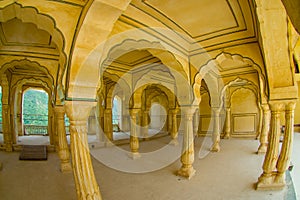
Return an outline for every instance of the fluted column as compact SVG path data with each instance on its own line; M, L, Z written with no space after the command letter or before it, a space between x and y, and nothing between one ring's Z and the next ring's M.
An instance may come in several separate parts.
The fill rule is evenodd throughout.
M260 145L257 153L266 153L268 144L268 138L270 127L270 120L271 116L269 106L268 104L264 104L260 107L262 107L263 113L263 117L262 130L260 136Z
M55 112L55 114L56 134L58 138L58 154L61 161L60 166L61 173L62 172L68 172L72 170L70 159L70 154L67 140L66 136L65 123L64 118L65 114L65 110L63 106L55 106L54 110Z
M279 158L276 165L278 173L277 174L275 178L275 183L283 187L285 184L285 172L287 169L290 161L291 155L293 138L294 130L294 111L296 103L297 102L290 102L286 104L285 109L285 129L283 141Z
M191 107L183 107L182 110L184 114L184 126L183 143L181 159L182 167L178 170L177 175L190 179L195 173L196 172L192 165L194 161L194 144L193 123L193 115L195 111L195 108Z
M226 110L225 126L225 130L224 139L228 139L230 138L231 124L231 111L230 107L227 107Z
M138 130L137 130L139 126L138 127L137 120L137 116L140 110L141 109L130 109L131 121L130 119L131 124L130 129L130 143L131 153L129 155L131 158L136 159L140 157L140 155L138 151L139 149L139 143Z
M171 112L171 116L172 120L171 121L172 123L171 132L170 134L172 139L170 143L170 144L177 145L178 145L178 135L177 120L177 115L178 109L174 108L176 109L171 109L170 112Z
M213 143L211 149L212 152L219 152L220 150L220 144L219 146L220 140L220 115L219 117L220 113L220 109L218 108L213 108L214 120L214 124L213 128L212 139Z
M75 101L69 102L67 101L65 105L66 111L70 121L71 146L72 164L74 177L78 199L87 200L100 200L102 199L100 194L99 187L96 181L92 164L88 145L87 136L87 123L88 117L92 108L97 102L83 102Z
M104 115L104 132L108 140L111 141L113 140L113 135L112 120L112 109L110 108L106 109L105 108Z
M267 150L265 157L265 159L263 165L263 172L261 176L259 177L257 185L257 189L272 189L277 187L274 184L274 179L276 175L276 165L278 157L280 133L280 115L285 105L281 102L271 102L269 103L271 110L271 127Z
M149 131L148 133L149 129L149 110L145 110L143 111L142 120L142 135L145 140L148 140L149 138Z

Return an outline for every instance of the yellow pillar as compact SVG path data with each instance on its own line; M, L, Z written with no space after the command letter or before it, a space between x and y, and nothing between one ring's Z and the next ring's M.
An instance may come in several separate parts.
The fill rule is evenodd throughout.
M130 109L131 121L130 119L131 124L130 129L130 143L131 153L129 154L132 159L136 159L140 157L140 155L138 151L139 149L139 143L138 130L137 130L139 126L138 127L137 120L137 116L140 110L141 109Z
M62 172L70 172L72 169L70 159L70 154L66 136L65 123L64 118L65 114L65 110L63 106L56 106L54 109L55 113L56 125L56 134L58 138L58 154L61 161L60 166L61 173Z
M230 107L227 107L226 110L225 126L225 130L224 139L228 139L230 138L231 122L231 111Z
M110 108L106 109L105 108L104 115L104 132L106 136L109 141L113 141L113 135L112 120L112 109Z
M285 109L285 131L283 141L279 158L276 165L278 173L277 174L275 178L275 183L278 185L283 187L285 184L285 172L287 169L290 161L291 155L293 138L294 130L294 111L296 103L297 102L290 102L286 104Z
M262 130L260 136L260 145L257 153L266 153L268 144L268 138L270 127L270 118L271 118L269 106L268 104L264 104L260 107L262 107L263 113L263 117Z
M10 128L10 109L9 111L10 106L6 104L3 104L2 107L2 122L3 134L3 138L6 150L6 151L10 152L13 151L13 143L12 134Z
M142 135L144 139L144 140L148 140L149 138L149 129L148 131L149 127L149 110L145 110L143 111L142 120Z
M87 122L90 112L92 108L97 102L87 102L71 101L65 103L66 112L70 120L71 147L72 163L74 177L78 199L98 200L102 200L100 193L99 187L96 181L90 155L87 138Z
M211 149L212 152L219 152L220 150L220 144L219 146L220 140L220 115L219 117L220 113L220 109L218 108L213 108L214 120L214 125L213 129L212 138L213 143Z
M183 141L183 145L181 159L182 167L177 171L177 175L190 179L195 173L196 172L192 165L194 161L194 144L193 123L193 115L195 111L195 108L191 107L184 107L186 108L182 108L182 110L184 114L184 128Z
M170 110L171 114L172 121L171 136L172 140L171 140L170 144L177 145L178 145L178 135L177 120L177 115L178 109L175 108Z
M276 175L276 165L278 157L280 133L280 115L285 105L281 102L271 102L269 103L271 110L271 128L269 140L264 162L263 165L263 172L259 178L258 181L257 185L257 189L261 190L278 188L276 187L274 183L274 179Z

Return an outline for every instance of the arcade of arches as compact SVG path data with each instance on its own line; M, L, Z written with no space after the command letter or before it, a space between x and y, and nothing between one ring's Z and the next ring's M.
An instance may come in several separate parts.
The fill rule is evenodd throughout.
M106 146L117 144L121 134L128 133L124 140L129 143L131 151L128 155L133 159L139 159L143 156L139 151L140 141L154 139L153 132L170 138L170 145L182 145L181 165L176 174L190 179L195 173L193 166L194 158L194 148L193 137L211 136L211 152L222 151L221 139L229 139L233 137L258 139L260 144L256 152L265 154L262 174L257 174L258 180L255 188L264 190L281 189L285 187L285 173L290 161L294 124L300 124L300 107L296 105L298 97L300 50L299 29L289 15L298 9L287 12L281 0L251 0L205 1L191 0L187 1L127 0L41 0L37 1L21 0L2 0L0 4L0 77L2 92L2 124L3 140L0 147L4 151L15 151L21 148L17 141L24 133L22 114L22 100L24 92L30 88L43 89L48 95L48 131L51 147L57 152L60 159L62 172L73 171L78 199L101 199L100 190L95 178L89 151L87 135L95 135L98 141ZM67 139L65 125L65 113L70 121L70 145ZM281 150L279 145L282 127L284 128Z

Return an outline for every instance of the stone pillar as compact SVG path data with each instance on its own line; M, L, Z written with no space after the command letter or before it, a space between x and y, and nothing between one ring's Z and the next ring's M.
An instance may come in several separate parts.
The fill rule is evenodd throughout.
M106 109L105 108L104 115L104 132L106 136L109 141L113 141L113 134L112 119L112 109L110 108Z
M262 106L259 102L259 119L258 130L256 134L256 139L259 139L261 135L263 127L263 124L264 120L263 122L264 115Z
M264 104L260 107L262 107L263 113L263 117L262 130L260 136L260 145L257 153L266 153L268 144L268 138L270 127L270 120L271 116L269 106L268 104Z
M141 109L130 109L131 121L130 119L131 124L130 129L130 143L131 153L129 155L132 159L136 159L140 157L140 155L138 151L139 149L139 145L138 128L139 126L137 122L137 116L140 110Z
M182 108L182 110L184 114L184 128L183 141L183 145L181 159L182 167L177 171L177 175L190 179L195 173L196 172L192 165L194 161L194 144L193 123L193 116L195 109L196 108L190 107L184 107L186 108Z
M278 173L277 174L275 178L275 184L279 186L284 187L285 185L285 173L288 167L290 161L292 149L293 136L294 132L294 111L296 104L296 102L290 102L285 105L285 129L283 141L279 158L276 165Z
M102 199L100 194L99 187L96 181L90 155L87 138L87 122L90 112L92 108L97 102L87 102L71 101L67 101L65 105L66 111L68 116L70 120L71 148L72 162L73 171L77 194L78 199L100 200Z
M58 138L58 154L61 161L60 168L61 172L70 172L72 169L70 159L70 154L67 140L66 135L65 123L64 118L65 114L65 110L63 106L55 106L54 110L55 112L56 130L56 134Z
M193 120L193 131L195 136L198 136L198 132L199 122L200 115L199 117L199 109L196 109Z
M2 104L2 120L3 138L4 142L6 150L6 151L10 152L13 151L13 140L11 131L10 126L10 106L6 104Z
M220 150L220 144L219 146L220 140L220 115L219 117L220 113L220 109L218 108L213 108L214 125L213 129L212 138L213 143L211 149L212 152L219 152Z
M174 108L176 109L172 109L170 110L171 114L172 122L171 134L170 132L171 136L172 140L171 140L170 144L177 145L178 145L178 135L177 120L177 115L178 109Z
M230 138L231 124L231 111L230 107L227 107L226 110L225 126L225 130L224 139L228 139Z
M257 189L265 190L266 189L272 189L277 187L274 184L274 179L276 175L274 171L276 167L276 163L278 158L279 145L280 133L280 115L284 107L284 105L280 102L271 102L273 103L269 103L271 110L271 128L269 140L264 162L263 165L263 172L261 176L259 177L257 185Z
M149 110L145 110L143 111L142 120L142 135L144 139L144 140L148 140L149 138L149 131L148 133L149 125Z

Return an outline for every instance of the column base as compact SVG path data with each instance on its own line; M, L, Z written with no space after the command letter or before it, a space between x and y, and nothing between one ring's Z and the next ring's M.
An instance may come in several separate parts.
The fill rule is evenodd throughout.
M267 146L269 145L266 144L260 144L259 148L258 149L257 154L265 154L267 150Z
M196 171L193 167L193 166L186 167L183 166L177 171L176 175L179 176L189 179L190 179L195 175Z
M214 143L210 150L212 152L219 152L220 151L220 147L219 143L215 143L215 145Z
M169 144L172 145L177 146L179 143L177 138L175 138L171 140Z
M225 134L222 138L223 139L229 139L230 137L230 135L229 134Z
M6 150L5 148L6 152L12 152L13 150L13 145L9 144L6 144Z
M258 182L256 184L256 190L282 190L285 186L286 185L284 179L278 178L277 179L276 172L273 172L273 174L269 176L264 175L264 174L259 177Z
M71 172L72 171L72 167L70 162L64 162L66 163L61 163L60 167L60 171L63 173Z
M129 151L128 156L134 160L137 159L139 159L141 156L139 152L130 152Z

